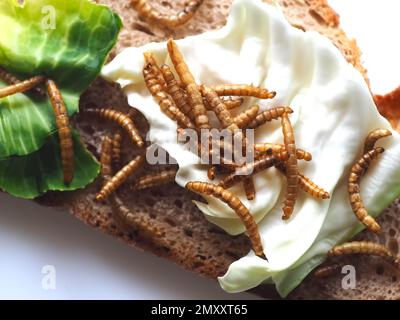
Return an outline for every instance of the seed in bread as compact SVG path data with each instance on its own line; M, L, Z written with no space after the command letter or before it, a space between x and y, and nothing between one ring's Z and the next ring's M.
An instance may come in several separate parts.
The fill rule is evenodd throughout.
M132 5L139 14L142 17L170 28L174 28L182 25L188 22L194 15L203 2L205 0L191 0L187 2L185 8L181 11L175 14L166 14L162 13L149 4L147 0L131 0Z
M383 153L385 149L378 147L369 151L365 154L355 163L351 169L350 174L348 181L348 190L352 209L358 219L371 231L377 233L381 230L380 226L373 217L369 215L367 210L363 204L360 192L360 181L362 176L363 176L373 160L377 159L379 155Z
M195 120L195 124L198 129L211 129L209 119L207 115L207 111L204 105L202 96L193 76L190 71L177 45L173 39L169 39L167 46L170 57L173 63L175 69L188 95L188 100Z
M298 183L299 179L297 163L297 156L295 140L294 132L293 128L289 119L288 113L283 113L281 117L282 131L283 131L284 139L285 150L289 153L289 157L286 163L287 190L286 194L286 198L284 202L282 220L289 220L293 212L297 197L298 193Z
M210 183L200 182L190 182L186 184L186 188L197 193L204 195L209 195L219 199L226 203L229 207L233 209L243 222L245 226L252 244L253 249L257 256L264 258L263 248L257 225L254 218L240 200L239 198L229 191L219 186Z
M162 86L158 80L158 77L156 69L155 70L149 62L143 69L143 74L146 85L149 91L157 102L161 109L163 113L167 115L171 120L176 121L179 126L183 128L187 128L194 129L195 127L192 121L183 112L179 110L175 103L169 95L163 91Z
M258 159L253 162L240 167L236 168L236 170L230 174L220 181L218 185L226 189L230 188L236 184L243 181L247 178L252 176L262 171L272 167L276 164L278 160L274 157L263 157L265 158Z
M27 80L21 81L6 87L0 88L0 98L4 98L18 93L23 93L32 89L36 87L41 83L45 81L47 79L43 76L36 76Z
M391 131L386 129L375 129L377 130L373 130L367 137L365 141L364 147L364 151L363 153L365 154L371 150L375 147L375 144L379 139L390 136L392 135Z
M119 170L121 167L121 146L122 138L122 134L119 129L114 135L112 141L112 166L115 170Z
M267 89L259 87L256 87L252 85L240 84L225 84L219 85L213 87L219 96L240 96L255 97L261 99L271 99L276 96L276 92L271 92Z
M183 89L179 85L175 76L169 66L164 64L161 68L162 74L166 82L167 88L167 93L171 96L175 103L178 109L182 112L187 116L193 121L195 120L189 104L187 95Z
M105 183L110 180L112 175L113 175L113 170L112 166L113 158L112 159L113 153L113 141L107 136L106 135L103 139L101 147L100 161L101 169L101 175Z
M129 136L134 144L141 148L144 148L145 144L142 138L139 133L139 131L135 125L133 121L127 114L114 110L110 108L101 108L97 109L87 108L84 112L89 115L94 115L104 119L112 121L122 127Z
M132 175L139 169L140 169L145 161L145 157L141 155L136 157L119 171L109 180L98 194L97 193L96 200L99 201L103 201L111 195L115 191Z
M243 112L234 118L233 121L239 128L243 129L248 128L249 124L256 118L259 111L259 107L260 106L256 105L252 107Z
M258 114L253 121L252 121L248 124L247 128L254 129L263 125L267 122L281 118L283 114L289 114L294 113L292 109L288 107L278 107L267 110L266 110Z
M364 254L378 256L383 258L393 263L398 267L400 266L399 263L400 262L399 258L392 253L387 247L381 244L367 241L352 241L354 242L349 242L339 245L335 246L328 252L328 256L330 257L347 255L360 254Z
M64 183L67 185L71 184L72 180L73 180L75 167L74 162L74 155L73 142L72 135L70 127L68 113L62 95L58 87L54 81L50 79L46 79L46 85L47 91L53 110L55 116L55 120L58 132L61 154L61 162L62 166Z
M281 144L267 143L256 143L258 144L254 144L254 149L257 154L261 155L272 152L273 155L275 155L283 160L285 157L282 153L286 152L285 147L285 146ZM300 160L311 161L312 159L312 154L308 152L301 149L296 149L297 159Z
M153 174L145 175L139 178L138 180L132 188L134 190L139 190L146 189L166 184L170 183L175 182L175 178L177 173L177 169L171 169L169 170L165 170L158 173Z
M13 85L20 84L21 82L21 80L20 80L12 74L0 67L0 79L1 79L7 83L9 85ZM44 96L46 95L46 93L41 87L37 85L30 90L32 90L39 94L39 95Z

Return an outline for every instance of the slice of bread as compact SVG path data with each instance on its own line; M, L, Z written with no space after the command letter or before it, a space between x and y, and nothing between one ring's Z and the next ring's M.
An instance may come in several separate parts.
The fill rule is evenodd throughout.
M206 221L201 212L190 201L198 197L176 185L171 185L138 192L131 191L131 183L127 183L117 192L128 208L139 218L146 222L150 229L155 227L161 232L161 236L150 235L142 230L129 228L117 220L110 203L100 204L94 201L94 197L100 186L100 179L83 190L70 193L51 193L38 200L41 204L67 209L75 216L87 224L124 241L134 247L150 251L157 255L170 259L185 268L211 278L215 278L225 273L230 263L246 254L250 248L250 244L246 236L231 237L217 227ZM124 26L117 46L110 58L126 47L142 45L151 41L162 41L171 37L180 38L224 26L231 4L231 0L205 0L194 18L184 26L170 30L142 20L130 5L129 0L101 0L97 2L109 5L123 18ZM341 290L341 277L335 277L325 280L315 279L311 276L297 289L291 294L290 298L400 298L400 289L394 269L389 269L382 261L369 258L346 259L342 261L356 266L360 277L356 290ZM339 17L329 6L325 0L278 0L288 20L295 26L304 30L315 30L328 37L341 51L348 61L356 67L368 81L365 70L360 63L360 52L354 40L349 40L339 26ZM81 98L80 107L81 111L90 106L102 107L111 106L117 110L126 111L130 109L127 100L118 86L98 78ZM75 123L89 149L98 156L102 137L116 128L82 116L77 116ZM359 238L373 238L382 242L386 241L391 248L397 250L396 233L399 229L399 224L394 215L397 209L395 204L380 220L385 230L379 237L364 233ZM184 0L172 1L151 0L152 4L161 10L175 12L183 8ZM272 286L262 286L253 291L259 295L270 298L279 297ZM123 151L124 161L131 159L135 152L130 148L130 144L125 141ZM147 129L147 122L139 114L139 125L143 136ZM162 169L147 167L145 172Z

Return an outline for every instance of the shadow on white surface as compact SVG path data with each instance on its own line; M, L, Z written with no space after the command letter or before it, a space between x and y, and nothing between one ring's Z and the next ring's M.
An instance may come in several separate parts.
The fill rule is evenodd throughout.
M16 199L4 194L0 194L0 299L18 298L23 299L254 299L254 295L246 294L231 295L222 291L217 283L183 270L172 263L129 247L120 242L102 234L87 226L65 212L42 207L32 202ZM41 283L44 276L41 272L44 265L53 265L56 269L56 290L43 290Z

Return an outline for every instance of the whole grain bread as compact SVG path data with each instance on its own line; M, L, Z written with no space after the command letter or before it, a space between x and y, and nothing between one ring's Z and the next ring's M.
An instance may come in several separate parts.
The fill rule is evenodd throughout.
M150 227L160 231L158 235L150 236L140 228L130 228L117 219L111 203L100 204L94 201L95 194L100 186L100 179L83 190L67 193L51 193L39 199L40 204L66 209L83 222L134 247L149 251L173 261L182 267L208 277L215 278L225 273L230 263L246 254L250 248L250 244L246 236L231 237L214 225L206 221L201 212L190 201L198 197L176 185L172 185L136 192L131 191L132 182L125 184L117 193L130 210ZM124 25L117 46L111 55L110 59L126 47L142 45L151 41L163 41L171 37L180 38L221 27L225 24L232 0L205 0L194 18L184 26L171 30L141 19L130 5L129 0L100 0L96 2L108 4L122 17ZM356 290L345 290L341 288L341 277L333 277L323 281L310 276L288 297L297 299L314 298L332 299L345 298L359 299L368 298L400 298L399 273L379 259L363 257L341 259L341 262L354 264L358 271L358 285ZM341 51L348 61L356 67L368 81L367 74L360 61L360 52L354 40L348 39L339 26L339 17L329 6L326 0L278 0L287 18L294 26L306 30L315 30L328 37ZM80 108L112 106L117 110L126 111L130 108L125 97L117 84L108 83L98 78L81 97ZM94 154L98 156L102 137L115 129L112 125L106 126L92 118L79 115L73 120L83 140ZM398 203L394 203L378 220L383 226L384 232L379 236L363 233L357 239L372 239L388 244L393 251L398 252L399 226ZM174 12L183 8L184 0L171 1L151 0L154 6L166 12ZM262 286L252 291L266 298L278 298L277 294L272 286ZM132 158L135 152L125 138L123 146L123 157L125 161ZM148 128L144 118L138 114L138 123L143 136ZM161 167L146 167L145 172L161 170Z

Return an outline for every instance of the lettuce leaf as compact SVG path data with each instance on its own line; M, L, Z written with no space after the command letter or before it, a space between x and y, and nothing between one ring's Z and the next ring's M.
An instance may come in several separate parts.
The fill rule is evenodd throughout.
M121 19L107 7L99 5L87 0L71 0L67 1L47 0L27 0L21 5L15 0L1 0L0 8L0 66L24 79L34 75L43 74L55 80L60 88L66 103L70 117L78 110L79 96L98 75L106 59L108 54L115 44L121 25ZM56 130L54 118L51 107L47 98L38 98L28 95L18 95L0 100L0 160L15 155L26 155L39 149L51 133Z
M120 18L107 7L88 0L25 0L22 5L16 0L1 0L0 8L0 66L21 79L25 79L41 73L55 80L60 88L70 116L78 111L79 98L82 93L98 75L116 41L122 25ZM16 196L26 198L34 198L49 190L71 190L82 188L95 179L99 171L99 165L80 141L78 134L74 132L74 143L76 171L71 186L65 186L62 180L62 170L60 165L59 144L53 111L48 98L30 94L18 94L0 100L0 188ZM0 86L7 86L4 82L0 81Z
M23 198L32 199L50 190L63 191L74 190L85 186L93 181L99 173L99 164L93 156L85 147L80 140L77 133L73 132L75 162L75 173L73 182L67 186L64 184L63 179L58 138L58 134L53 134L41 149L24 157L14 157L0 161L0 187L12 195Z

